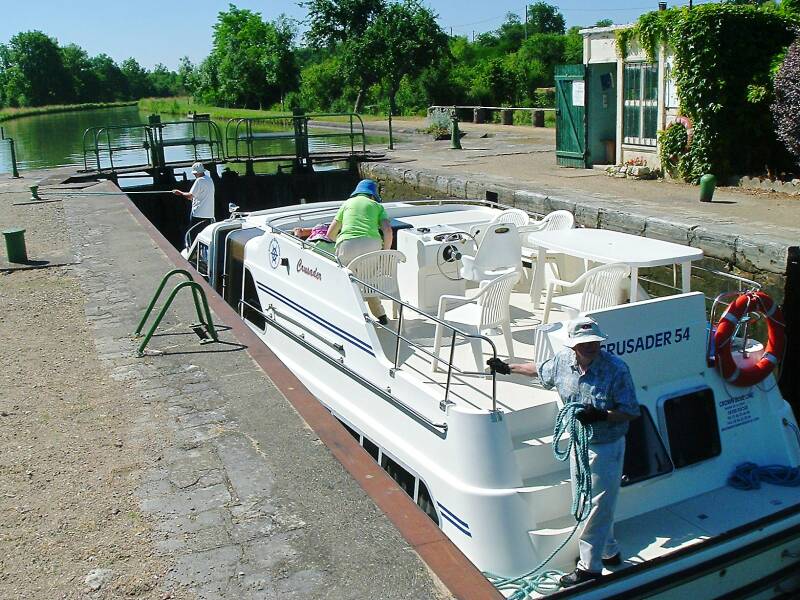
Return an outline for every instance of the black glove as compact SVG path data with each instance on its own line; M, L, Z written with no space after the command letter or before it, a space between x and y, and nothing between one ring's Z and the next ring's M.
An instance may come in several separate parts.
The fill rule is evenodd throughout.
M487 365L489 366L491 373L497 373L507 375L511 373L510 365L504 361L500 359L495 357L487 360Z
M575 414L575 418L583 425L587 425L598 422L608 420L608 411L599 409L592 405L586 405L585 408L578 410Z

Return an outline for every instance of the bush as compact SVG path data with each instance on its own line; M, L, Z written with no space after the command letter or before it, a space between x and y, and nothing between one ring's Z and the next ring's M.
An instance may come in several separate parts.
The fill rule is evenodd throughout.
M688 132L685 126L679 122L671 124L666 130L658 132L658 138L660 149L661 167L673 177L681 175L681 163L688 149Z
M534 93L534 106L537 108L555 108L555 88L537 88Z
M771 107L777 136L800 165L800 38L797 38L789 48L774 81L774 93L775 99Z
M523 110L521 111L513 111L513 125L532 125L532 112L527 110Z

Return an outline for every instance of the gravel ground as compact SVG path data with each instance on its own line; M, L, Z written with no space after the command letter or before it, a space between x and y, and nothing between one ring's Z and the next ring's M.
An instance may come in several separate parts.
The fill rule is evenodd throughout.
M112 378L99 359L85 311L85 296L71 267L56 267L32 270L0 271L0 410L0 598L187 598L180 590L165 593L159 584L171 566L154 551L151 539L152 525L139 509L134 493L143 470L157 461L170 436L158 426L157 405L146 406ZM68 256L69 246L61 203L13 206L27 197L24 181L0 180L1 227L26 226L30 258Z

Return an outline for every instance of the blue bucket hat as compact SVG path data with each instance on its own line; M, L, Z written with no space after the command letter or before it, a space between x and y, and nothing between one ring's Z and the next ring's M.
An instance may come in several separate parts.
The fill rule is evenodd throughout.
M358 184L350 196L351 197L361 194L370 195L376 202L383 202L378 192L378 185L374 180L368 179L363 179Z

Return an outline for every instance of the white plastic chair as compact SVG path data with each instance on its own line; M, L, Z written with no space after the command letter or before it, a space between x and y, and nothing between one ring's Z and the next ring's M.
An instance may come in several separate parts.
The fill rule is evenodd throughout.
M483 330L500 327L506 343L509 357L514 358L513 343L510 324L510 295L520 276L518 272L513 272L501 276L483 286L475 296L469 297L446 295L440 297L437 316L457 328L469 334L480 335ZM482 341L477 338L467 338L470 343L478 371L483 371L485 366L482 349ZM434 344L434 355L438 357L441 346L441 340L444 326L437 323ZM432 360L432 371L438 371L438 360ZM459 305L452 308L447 307L453 304Z
M400 293L397 276L397 264L406 261L406 257L402 252L395 250L381 250L367 253L354 258L346 267L351 270L358 279L395 298L400 298ZM363 297L367 300L374 299L379 302L384 296L372 289L359 285ZM392 301L393 309L393 317L397 316L397 303Z
M465 279L476 282L489 281L512 271L521 272L521 246L517 227L512 223L497 223L487 227L484 237L478 246L474 256L464 255L460 258L462 262L461 276Z
M580 314L588 311L611 307L622 303L625 290L625 284L630 273L630 268L627 264L613 263L598 266L585 272L573 282L554 280L549 283L545 304L543 319L543 323L549 323L550 312L554 304L558 306L568 313L569 318L575 318ZM555 286L559 286L565 290L577 288L583 290L576 293L554 297Z
M474 225L470 228L470 233L478 244L481 242L485 232L489 226L500 223L512 223L519 228L526 226L530 223L530 217L528 213L520 209L512 209L504 210L487 223L483 223Z
M521 251L522 257L529 260L534 268L538 254L538 250L535 244L528 241L528 234L534 232L572 229L575 225L575 219L573 214L565 210L557 210L548 214L540 220L529 224L519 229L522 249ZM555 261L558 255L558 253L548 252L546 256L546 264L550 264L551 272L555 278L559 278L558 266ZM533 275L531 278L531 295L533 292Z

